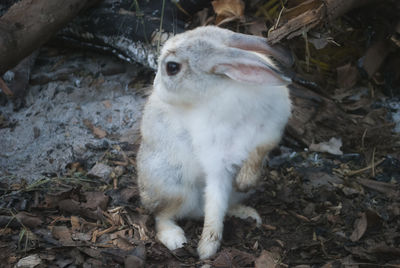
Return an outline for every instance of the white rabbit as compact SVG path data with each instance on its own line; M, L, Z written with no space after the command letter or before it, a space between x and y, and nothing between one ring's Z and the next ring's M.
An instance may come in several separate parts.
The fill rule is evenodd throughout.
M278 143L291 112L291 105L287 87L288 83L268 56L261 56L258 52L266 53L283 62L289 62L288 57L280 50L268 46L264 38L235 33L231 31L212 26L198 28L175 36L166 42L161 52L153 91L145 107L141 127L142 140L137 157L138 180L142 204L155 214L157 237L170 251L183 246L186 241L184 232L176 223L176 219L204 217L204 225L198 248L199 258L204 259L214 255L219 247L222 236L224 218L226 214L243 218L252 217L260 225L261 219L255 209L239 204L248 194L242 192L256 186L259 178L262 161L266 153Z

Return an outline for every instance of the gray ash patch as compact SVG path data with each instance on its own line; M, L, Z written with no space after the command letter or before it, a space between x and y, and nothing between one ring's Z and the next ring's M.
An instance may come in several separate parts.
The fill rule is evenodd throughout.
M122 136L125 142L133 143L137 138L133 133L137 133L144 99L137 90L132 82L143 67L128 64L109 56L85 52L69 51L58 52L51 49L43 49L32 71L31 81L26 98L26 106L18 111L13 110L12 102L0 107L0 114L10 122L0 129L0 176L11 176L26 178L29 182L50 174L59 174L63 172L68 164L75 161L85 162L89 166L93 165L107 148L103 146L103 150L94 150L95 144L106 144L110 147L121 142ZM97 136L95 128L100 129L106 133L105 137Z

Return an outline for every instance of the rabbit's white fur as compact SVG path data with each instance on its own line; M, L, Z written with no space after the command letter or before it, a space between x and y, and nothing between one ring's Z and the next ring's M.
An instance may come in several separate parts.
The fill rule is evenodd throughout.
M233 35L238 35L228 30L206 26L178 35L167 41L161 52L158 70L154 83L154 89L145 107L141 127L142 141L137 158L138 178L142 203L155 214L157 238L171 250L181 247L186 241L184 231L175 223L176 219L205 217L203 231L198 247L199 256L203 259L212 256L218 249L222 235L224 216L228 214L244 218L251 217L261 224L261 218L255 210L239 204L249 193L238 192L255 186L262 159L265 153L278 143L291 112L291 107L286 83L276 75L264 70L260 75L257 63L275 67L268 57L260 57L251 52L235 48L231 51L225 42ZM182 65L177 75L167 75L166 62L176 62ZM244 64L251 69L230 69L231 60L233 65Z

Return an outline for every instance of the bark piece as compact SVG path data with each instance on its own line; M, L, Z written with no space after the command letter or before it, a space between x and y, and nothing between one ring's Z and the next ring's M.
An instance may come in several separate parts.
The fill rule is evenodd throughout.
M305 31L307 31L319 25L327 22L331 22L335 19L343 15L353 9L368 4L374 0L324 0L326 1L318 0L309 0L289 9L284 12L277 28L269 32L268 38L271 43L274 44L285 38L290 39L301 34Z
M99 0L55 0L51 1L41 0L23 0L13 5L0 19L0 75L17 65L19 61L25 58L42 45L58 30L64 26L81 11L87 7L96 3Z

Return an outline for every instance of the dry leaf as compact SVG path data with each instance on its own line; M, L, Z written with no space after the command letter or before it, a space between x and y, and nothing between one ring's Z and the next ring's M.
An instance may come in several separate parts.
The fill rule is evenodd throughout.
M35 215L25 212L20 212L14 216L24 225L30 228L34 228L38 226L44 222L41 219Z
M0 76L0 88L4 94L5 94L9 97L12 97L14 95L12 91L11 91L7 85Z
M326 37L323 37L319 38L309 38L308 41L313 44L314 47L318 50L323 49L328 43L328 41Z
M26 267L34 267L38 266L38 268L41 263L42 265L42 261L40 258L38 254L32 254L34 255L30 255L19 260L15 267L19 268L21 267L25 268Z
M103 130L98 127L94 126L90 120L86 119L83 120L84 125L92 131L93 135L100 139L105 137L107 136L107 132Z
M392 213L393 213L394 216L400 216L400 203L394 202L388 206L388 210Z
M109 114L106 118L106 120L108 123L112 123L113 117L110 115Z
M363 62L362 67L368 74L370 76L372 76L380 67L389 53L390 53L389 43L385 40L382 40L372 45L367 51Z
M217 14L216 23L217 24L218 24L222 21L229 18L238 18L243 17L245 5L243 1L241 0L215 0L217 1L212 1L213 8L215 13Z
M94 126L92 130L93 133L96 137L101 139L102 138L106 137L107 135L106 131L103 130L95 126Z
M71 216L70 220L71 224L71 228L73 232L74 231L80 230L80 222L78 217L76 216Z
M193 21L197 23L196 24L200 26L204 26L207 25L212 17L208 17L208 8L205 8L195 14L193 18Z
M64 199L58 203L58 206L61 211L65 211L72 214L77 214L85 218L95 219L96 221L99 217L95 210L94 211L85 207L86 203L81 203L75 200L69 199Z
M332 262L329 262L325 264L320 268L332 268L333 266Z
M98 206L100 209L104 210L108 207L107 206L109 199L109 197L102 192L85 192L84 194L86 199L86 203L82 203L82 207L94 210L96 210Z
M239 250L237 249L231 248L229 249L223 249L220 253L219 251L218 255L213 262L213 267L247 267L254 262L254 257L250 254Z
M357 82L359 77L357 68L349 63L343 66L337 68L337 83L340 88L347 89L352 88Z
M119 248L123 250L129 251L127 250L132 250L134 247L127 239L119 237L120 238L118 238L114 240L113 239L113 244Z
M53 226L51 229L52 234L54 238L58 239L62 244L67 244L72 242L71 233L69 229L65 226Z
M102 102L105 107L105 108L110 109L112 106L111 102L108 100L106 100Z
M279 265L276 256L271 252L264 250L260 253L262 254L256 259L255 263L255 267L258 268L275 268L279 267Z
M367 229L367 218L366 213L362 213L360 218L358 218L355 222L354 226L355 228L353 232L350 237L350 239L354 242L359 240L364 234Z
M259 19L251 23L248 27L248 32L252 34L253 35L259 36L263 36L263 33L268 31L265 21L263 19Z

